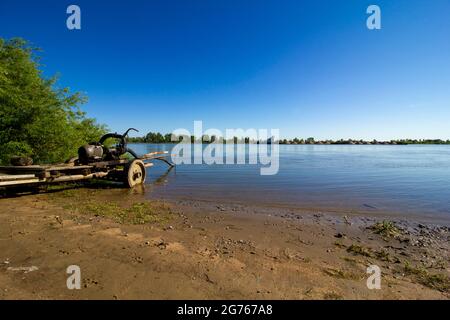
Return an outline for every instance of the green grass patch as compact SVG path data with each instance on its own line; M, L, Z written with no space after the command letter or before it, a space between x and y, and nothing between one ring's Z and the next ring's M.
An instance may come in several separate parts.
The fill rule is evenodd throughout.
M363 247L359 245L352 244L347 248L347 252L351 253L355 255L361 255L367 257L374 257L374 255L371 250L371 249Z
M401 235L401 233L400 229L396 226L394 222L383 220L385 221L375 223L375 224L367 228L373 231L375 233L387 238L393 237L397 237Z
M346 256L340 258L353 266L364 265L365 265L365 262L360 260L355 259L350 257L344 257Z
M413 266L407 261L404 266L403 270L406 275L412 276L421 284L427 287L443 292L450 292L450 280L448 275L442 274L432 274L428 272L425 268L421 267L417 267Z
M82 214L91 215L99 217L105 217L113 219L113 220L122 224L135 224L158 223L164 223L170 221L173 217L173 213L170 206L163 202L157 201L149 202L142 202L134 203L130 206L124 207L115 202L91 202L76 204L70 204L67 209L78 212Z
M145 224L149 223L158 224L162 224L173 219L175 216L170 205L162 201L146 201L136 202L123 200L121 201L114 199L104 199L102 190L92 189L67 189L52 193L47 195L48 199L59 205L64 209L77 214L108 218L122 224Z
M51 192L61 191L65 191L67 189L79 187L79 184L73 183L60 183L58 184L50 184L45 186L46 191Z
M393 261L393 260L390 255L386 250L380 249L382 250L376 251L375 252L375 257L379 260L389 262Z

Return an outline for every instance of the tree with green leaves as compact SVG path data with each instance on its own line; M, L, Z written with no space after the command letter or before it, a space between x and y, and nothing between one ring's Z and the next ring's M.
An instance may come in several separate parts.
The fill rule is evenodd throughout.
M69 88L57 88L57 76L46 79L41 69L40 58L37 54L40 50L33 47L25 40L16 38L8 40L0 39L0 163L9 164L11 156L24 156L31 157L35 163L52 163L64 161L71 157L76 155L78 147L86 143L98 140L100 136L106 132L106 127L98 124L94 119L86 117L85 113L80 109L80 105L87 101L86 97L80 93L70 93Z

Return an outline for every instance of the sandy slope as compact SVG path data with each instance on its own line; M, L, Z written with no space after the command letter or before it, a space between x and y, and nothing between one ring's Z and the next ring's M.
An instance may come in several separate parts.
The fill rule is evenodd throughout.
M0 299L11 299L238 299L449 299L448 287L438 281L437 286L429 276L435 274L449 275L449 228L441 223L428 222L424 223L397 220L397 225L403 228L402 237L385 239L365 228L382 218L300 211L294 209L251 206L190 201L173 201L171 205L175 213L169 222L137 225L116 222L110 218L81 213L73 209L84 198L101 202L118 201L125 206L135 202L145 201L144 196L112 189L93 192L86 190L73 190L69 195L61 193L31 195L0 199ZM380 266L383 274L381 290L369 290L366 285L366 267L372 263ZM77 264L81 268L82 290L68 290L66 286L66 267ZM347 249L353 244L364 251L358 253ZM39 269L29 272L17 268L34 266ZM423 266L427 270L425 275L416 271ZM406 270L405 265L415 267Z

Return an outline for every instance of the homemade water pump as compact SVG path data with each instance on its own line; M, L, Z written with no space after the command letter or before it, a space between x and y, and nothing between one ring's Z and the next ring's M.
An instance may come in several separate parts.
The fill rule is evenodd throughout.
M0 187L13 187L23 185L35 185L93 179L104 179L121 182L130 188L145 182L146 174L146 168L153 166L153 160L160 160L167 164L171 168L175 166L165 158L169 156L167 151L155 152L148 153L142 156L138 156L132 149L128 148L127 141L128 135L130 131L139 131L133 128L129 128L124 134L110 133L103 135L98 142L93 142L83 146L78 149L78 157L70 159L65 164L47 165L32 165L28 162L20 161L15 161L16 165L0 167ZM112 139L117 140L117 144L111 147L106 143L108 139ZM128 153L132 157L123 157Z

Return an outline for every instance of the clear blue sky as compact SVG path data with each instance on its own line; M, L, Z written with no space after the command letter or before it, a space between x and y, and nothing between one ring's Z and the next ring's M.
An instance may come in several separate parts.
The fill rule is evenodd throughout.
M66 0L43 1L0 0L0 38L23 37L42 49L45 74L61 73L61 85L88 93L89 102L84 108L93 117L119 131L131 126L138 128L144 133L151 131L169 132L180 127L192 130L193 120L203 120L206 128L280 128L282 137L350 138L377 139L405 138L450 138L450 0L390 0L280 1L264 0L174 0L123 1ZM66 7L71 4L80 5L82 13L82 31L69 31L66 27ZM366 27L366 8L371 4L380 5L382 12L382 30L370 32Z

